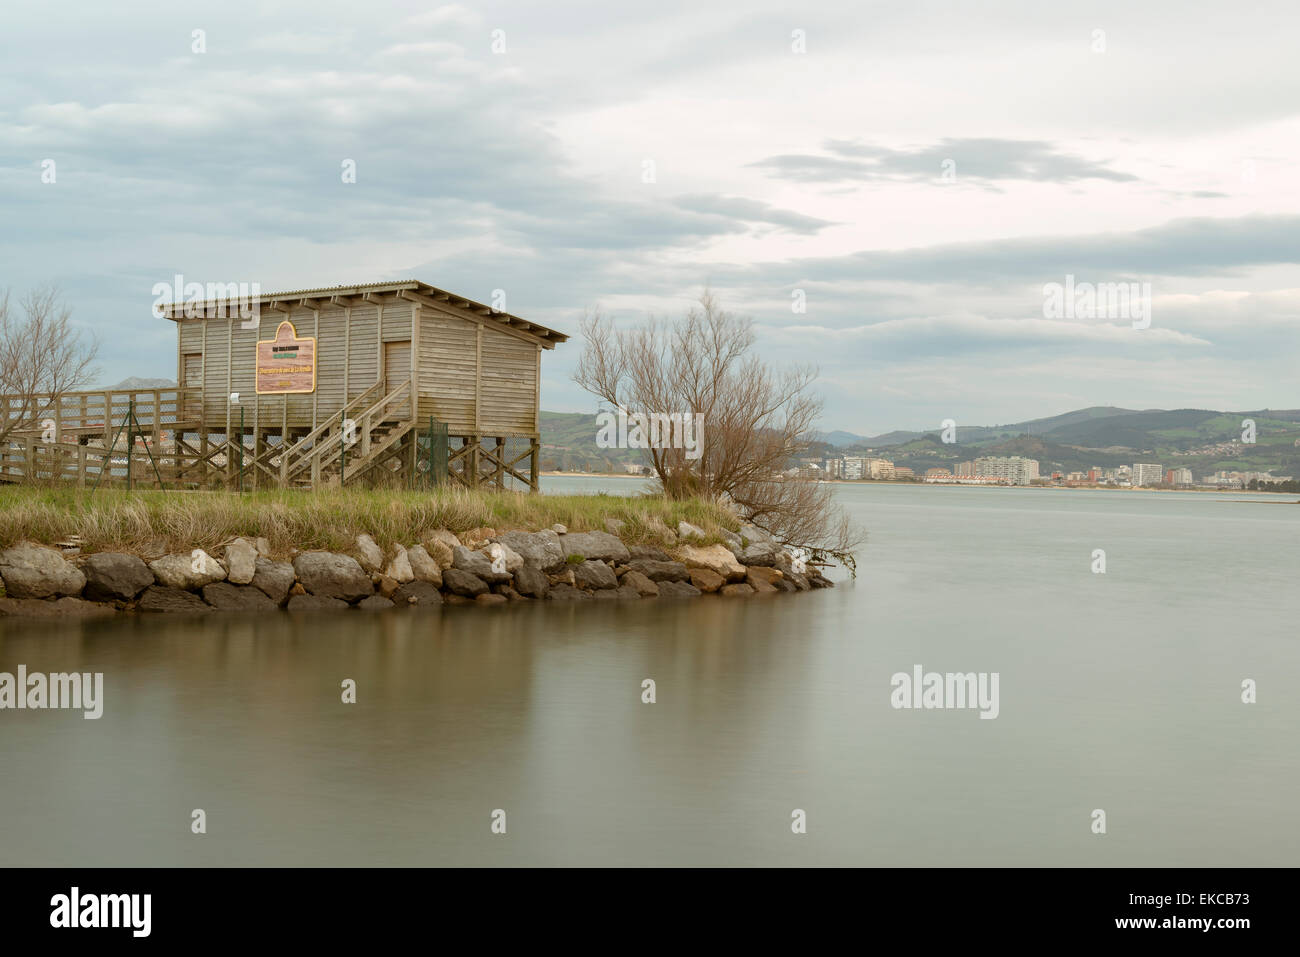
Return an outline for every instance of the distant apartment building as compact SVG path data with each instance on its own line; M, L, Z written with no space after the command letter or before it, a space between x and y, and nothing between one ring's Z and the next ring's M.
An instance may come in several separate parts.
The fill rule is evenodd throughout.
M1095 467L1091 467L1087 473L1087 480L1089 483L1096 484L1102 481L1102 469Z
M874 479L895 479L895 466L892 461L882 458L872 458L865 459L865 476Z
M988 478L1016 485L1026 485L1039 478L1039 461L1018 456L1009 457L989 457L977 458L974 462L976 477Z
M1164 470L1160 464L1138 463L1132 467L1131 484L1135 487L1149 486L1161 484L1164 479Z
M964 478L973 478L976 474L974 461L958 463L954 468L953 473L955 477Z
M841 458L827 458L824 463L826 478L832 478L836 479L843 478L843 472L844 460Z
M1166 483L1175 486L1189 486L1195 483L1190 469L1186 468L1174 468L1166 471L1165 478Z
M915 476L914 470L909 467L895 465L893 468L893 478L914 478Z
M842 459L841 478L848 480L859 480L865 477L864 470L865 459L861 457L846 457Z
M1205 477L1205 484L1212 485L1222 488L1237 489L1242 488L1244 483L1241 480L1239 472L1230 472L1221 470Z

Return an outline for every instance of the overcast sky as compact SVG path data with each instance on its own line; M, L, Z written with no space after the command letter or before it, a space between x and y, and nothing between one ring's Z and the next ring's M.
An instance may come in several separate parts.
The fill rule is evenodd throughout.
M103 380L176 374L173 325L150 315L153 285L178 273L195 282L258 281L264 291L413 277L483 302L503 288L508 310L571 334L590 307L627 321L680 314L707 284L727 307L757 320L760 351L770 362L815 361L827 407L823 427L872 434L890 429L1006 423L1087 406L1300 408L1300 3L1275 3L793 3L607 2L437 4L397 2L117 3L6 4L0 53L0 287L59 282L81 323L101 336ZM1075 282L1150 282L1152 321L1044 317L1044 285ZM576 338L544 358L543 408L595 411L569 377L582 344ZM356 161L356 183L343 183L343 161ZM43 161L53 159L56 182L42 182Z

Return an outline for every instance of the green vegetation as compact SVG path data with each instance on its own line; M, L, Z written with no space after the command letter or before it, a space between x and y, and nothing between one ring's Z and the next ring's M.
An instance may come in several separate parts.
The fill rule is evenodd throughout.
M0 485L0 548L25 540L49 544L76 539L86 551L122 550L127 551L210 549L239 536L266 537L276 555L286 555L293 549L348 550L359 532L370 533L381 546L419 542L439 527L458 534L473 528L538 530L559 523L571 531L604 530L606 518L625 522L618 535L626 542L661 543L665 530L685 521L702 528L713 540L720 529L737 530L740 522L722 506L705 500L672 500L654 495L632 498L597 495L544 495L445 488L428 491L347 489L309 492L279 491L253 493L100 490L96 491Z

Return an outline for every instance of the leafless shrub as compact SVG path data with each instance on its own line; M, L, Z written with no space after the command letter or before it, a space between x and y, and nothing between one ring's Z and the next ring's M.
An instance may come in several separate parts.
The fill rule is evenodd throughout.
M772 532L784 543L809 549L816 557L834 557L854 568L852 553L862 537L833 499L830 487L786 475L795 459L809 450L822 403L810 390L817 371L808 365L778 371L749 352L755 339L751 320L723 310L707 290L683 318L671 323L653 320L642 326L620 327L600 313L589 314L581 323L586 344L574 377L579 385L613 407L629 414L702 414L703 439L696 457L672 431L646 453L665 494L672 498L703 497L734 502L744 518Z
M31 291L21 299L16 310L12 308L9 290L0 291L0 397L0 442L5 441L14 431L38 428L43 417L56 411L63 394L88 386L96 374L93 363L98 351L97 344L74 328L70 322L71 310L62 303L56 288L46 287Z

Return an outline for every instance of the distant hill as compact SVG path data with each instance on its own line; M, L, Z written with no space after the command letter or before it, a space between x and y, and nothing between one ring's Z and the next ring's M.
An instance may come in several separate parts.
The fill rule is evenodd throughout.
M121 391L137 389L151 389L174 388L176 384L173 380L162 378L152 378L128 377L117 384L101 387L113 391Z
M648 464L648 456L643 450L625 449L601 449L596 444L598 428L595 414L550 412L542 410L540 414L541 450L540 465L543 470L614 472L625 472L629 464Z
M827 433L817 433L818 441L830 446L839 447L858 445L868 442L867 437L840 430Z

